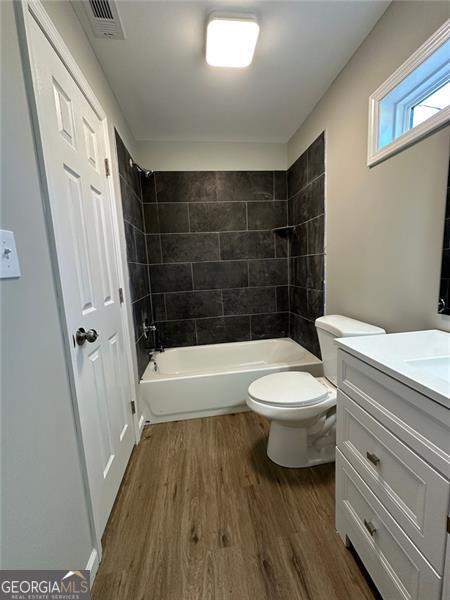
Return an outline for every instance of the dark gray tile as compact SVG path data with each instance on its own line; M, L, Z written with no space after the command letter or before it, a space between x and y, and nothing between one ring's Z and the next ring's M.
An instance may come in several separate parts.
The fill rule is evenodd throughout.
M166 319L165 302L164 294L152 294L152 301L154 320L157 321L161 321Z
M248 286L248 270L246 261L228 261L224 262L207 262L195 263L192 265L194 282L194 289L204 289L233 288L244 287Z
M307 254L318 254L323 253L324 249L324 215L322 215L313 219L307 223Z
M254 171L256 172L245 171L239 172L233 171L216 173L217 187L217 199L220 201L247 201L273 199L273 172L269 171Z
M180 321L172 321L158 322L157 325L159 334L165 348L184 346L191 346L196 344L195 324L195 320L182 320Z
M293 339L302 346L311 352L320 359L320 351L316 329L314 323L298 315L292 314L293 328Z
M289 251L289 240L287 236L279 233L274 234L276 252L275 255L278 258L284 258L288 257Z
M253 260L249 261L249 286L259 286L284 285L288 283L288 266L287 259L266 259L262 260Z
M298 225L303 223L312 218L311 209L311 185L309 185L297 194L289 199L289 224L294 225Z
M277 312L282 312L289 311L289 286L281 286L276 288L276 304Z
M149 363L149 356L148 341L143 335L136 344L135 349L136 347L137 369L138 373L138 377L140 380L142 376Z
M189 230L188 203L158 203L159 228L160 233L175 233L188 232Z
M307 287L311 289L315 289L319 290L323 289L324 283L324 256L322 255L307 256Z
M149 284L147 268L148 266L136 263L128 263L129 278L129 282L131 301L133 302L140 299L149 294Z
M450 246L450 218L447 218L444 223L444 238L443 247L445 248L449 248Z
M273 313L275 314L253 315L251 317L251 339L266 339L283 337L287 337L289 333L288 329L289 325L289 317L288 313Z
M295 257L290 259L290 284L301 287L307 287L308 279L307 264L308 266L308 259L305 255L300 257Z
M287 201L269 201L267 202L252 202L247 204L248 216L248 230L265 230L280 227L287 225Z
M323 214L325 211L325 175L322 175L313 182L310 186L311 191L310 194L310 200L309 219L319 215Z
M303 223L305 224L297 225L291 234L290 243L290 256L301 256L307 254L307 223Z
M147 258L146 243L145 234L140 231L141 230L135 229L136 255L136 261L143 264L147 264Z
M179 292L166 294L166 309L168 320L187 319L192 319L206 317L221 316L223 312L221 291L217 290L211 291Z
M266 288L251 288L229 289L223 290L224 315L235 315L250 314L276 311L276 288L268 287Z
M450 249L443 249L441 268L441 278L448 279L450 279Z
M152 203L156 202L156 196L155 177L153 173L150 177L141 176L142 199L144 203Z
M289 198L296 194L305 187L308 182L307 163L307 151L305 151L293 164L288 170L287 178L288 186L288 196Z
M443 300L445 306L450 307L450 280L441 278L440 283L439 296L439 300ZM450 314L450 308L446 308L441 314Z
M308 174L309 182L325 172L325 142L324 131L310 146L307 151L308 153Z
M135 233L135 229L128 221L124 221L126 248L127 258L128 262L136 262L136 252Z
M221 258L225 260L255 258L270 258L274 257L274 243L272 231L246 231L244 232L230 232L220 233L220 242Z
M132 304L133 320L134 329L135 335L134 337L136 342L143 334L143 323L146 321L150 322L153 320L152 317L151 307L150 296L146 296Z
M160 236L155 234L146 234L147 255L147 259L149 264L156 263L161 263L162 261L161 247Z
M290 312L303 316L307 319L308 315L307 292L306 288L303 288L295 286L290 286Z
M151 265L149 266L152 291L153 293L164 292L185 291L192 290L192 282L191 263L183 263L181 264L161 264Z
M216 203L193 203L189 205L190 226L192 232L197 232L234 231L247 229L246 211L246 207L245 203L229 202L220 202Z
M144 213L145 227L145 232L148 234L152 233L156 234L160 232L158 213L158 209L157 205L153 203L153 204L143 204Z
M317 317L323 316L324 312L324 295L323 291L317 290L307 290L308 314L308 318L314 321Z
M219 260L219 239L217 234L213 233L192 233L190 234L171 234L161 235L161 239L163 258L163 262L193 262Z
M197 334L198 344L211 344L232 342L245 341L250 340L250 316L230 316L226 317L200 319L196 321Z
M157 202L208 202L217 200L216 187L216 177L214 172L190 172L187 171L183 172L159 172L155 174L156 180Z
M144 230L144 225L142 209L142 205L138 198L129 185L122 177L119 177L120 183L122 203L122 207L124 219L142 231Z
M287 200L287 175L286 171L274 171L274 200Z

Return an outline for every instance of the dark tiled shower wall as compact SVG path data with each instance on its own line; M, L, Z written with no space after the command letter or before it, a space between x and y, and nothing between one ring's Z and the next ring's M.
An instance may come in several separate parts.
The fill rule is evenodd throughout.
M286 172L261 171L257 172L159 172L150 178L142 178L143 201L147 248L154 314L162 337L167 347L227 342L287 336L289 331L288 278L287 240L274 234L271 229L288 224Z
M142 325L144 320L153 321L152 314L150 284L148 269L148 265L142 193L140 178L136 170L129 165L130 155L116 131L116 141L118 157L120 182L125 233L129 279L130 295L132 304L138 372L139 379L148 364L148 356L147 341L143 335Z
M323 132L288 170L287 177L289 224L296 227L290 235L290 249L289 268L290 274L289 289L290 311L290 336L317 356L321 355L314 323L315 319L324 314L324 261L325 255L324 244L325 208L325 137Z

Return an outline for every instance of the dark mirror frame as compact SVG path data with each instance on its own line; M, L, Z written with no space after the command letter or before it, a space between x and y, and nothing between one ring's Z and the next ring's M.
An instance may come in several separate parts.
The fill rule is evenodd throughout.
M441 272L440 289L438 307L438 313L443 314L450 315L450 159L449 162L449 168L447 180L446 213L445 211L444 231L443 250L442 255Z

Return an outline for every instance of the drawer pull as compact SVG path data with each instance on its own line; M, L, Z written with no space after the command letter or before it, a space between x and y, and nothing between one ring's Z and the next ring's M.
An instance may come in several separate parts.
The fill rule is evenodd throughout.
M378 466L380 462L380 458L378 457L374 454L368 451L367 450L366 455L367 459L373 464L376 466Z
M371 522L364 519L364 524L367 530L372 537L376 531L376 527Z

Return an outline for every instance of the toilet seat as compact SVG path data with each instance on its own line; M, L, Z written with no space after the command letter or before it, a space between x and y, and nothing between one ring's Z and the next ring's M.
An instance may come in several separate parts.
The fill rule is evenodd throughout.
M317 379L307 372L285 371L284 372L276 373L265 376L255 381L249 386L248 393L249 398L259 403L271 406L291 408L312 406L323 402L330 394L330 390Z

